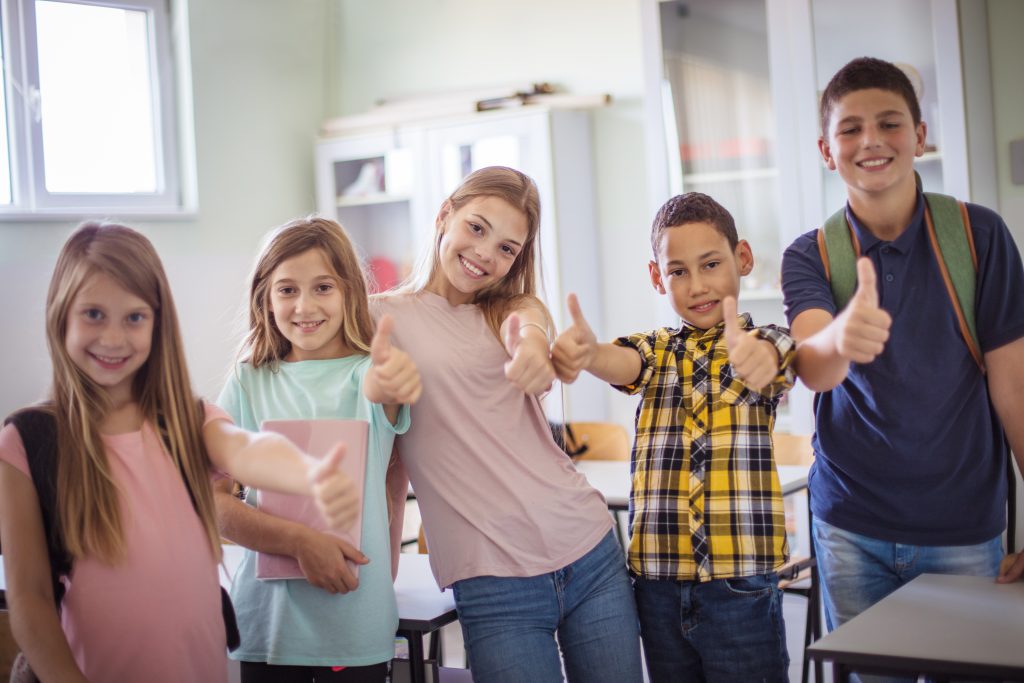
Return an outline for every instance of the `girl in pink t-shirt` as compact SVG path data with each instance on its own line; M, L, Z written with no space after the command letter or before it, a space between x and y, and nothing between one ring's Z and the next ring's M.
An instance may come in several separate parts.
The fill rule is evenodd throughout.
M163 268L150 242L138 232L119 225L85 223L72 234L58 257L46 302L47 339L54 371L51 401L37 409L51 414L56 427L55 500L52 524L72 561L60 607L56 610L44 521L21 435L12 423L0 430L0 526L8 602L13 633L34 672L41 680L106 682L143 681L226 681L225 637L216 568L221 552L209 475L213 466L249 483L291 493L314 494L332 525L345 526L355 517L358 497L352 483L336 469L338 453L316 465L281 436L250 434L231 425L225 414L198 401L191 392L175 309Z
M412 410L412 424L397 446L419 501L431 565L440 587L452 587L475 681L560 681L564 672L570 681L629 683L642 680L637 615L622 550L615 538L605 502L554 443L537 396L549 389L555 376L549 349L550 316L534 289L540 209L537 189L530 177L507 167L488 167L472 173L441 205L424 267L409 285L374 300L376 314L395 318L394 341L411 355L420 371L424 393Z

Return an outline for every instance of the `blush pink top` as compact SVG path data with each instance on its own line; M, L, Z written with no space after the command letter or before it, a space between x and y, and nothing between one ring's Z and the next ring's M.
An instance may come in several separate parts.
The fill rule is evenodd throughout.
M564 568L594 548L612 526L606 502L555 443L537 397L527 396L506 379L503 367L509 356L488 326L479 308L471 304L452 306L441 296L423 290L414 294L389 295L374 299L375 315L391 314L395 321L392 342L412 356L422 376L423 394L411 408L411 428L398 440L400 456L409 474L423 518L431 566L439 586L446 587L462 579L480 576L519 577L534 576Z
M119 683L132 680L153 683L179 683L183 681L223 682L227 680L226 643L219 591L217 567L206 535L180 475L149 422L138 432L102 436L106 451L120 494L127 552L125 558L114 567L88 557L75 560L62 605L61 623L77 664L91 683ZM0 459L31 477L22 438L12 424L0 429ZM207 404L206 421L228 416L218 408Z

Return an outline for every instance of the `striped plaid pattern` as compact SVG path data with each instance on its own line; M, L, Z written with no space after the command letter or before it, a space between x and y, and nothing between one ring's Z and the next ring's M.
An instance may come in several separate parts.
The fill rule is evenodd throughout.
M678 330L664 328L617 339L614 343L636 349L642 358L642 370L635 384L616 388L628 394L643 394L636 418L636 438L631 461L632 482L628 560L631 571L646 578L701 581L767 573L783 565L789 555L780 485L773 458L771 436L778 401L794 382L795 344L785 329L772 326L757 328L757 334L774 345L782 360L780 374L760 394L750 389L731 373L722 325L704 331L685 324ZM754 329L748 314L743 316L743 328Z

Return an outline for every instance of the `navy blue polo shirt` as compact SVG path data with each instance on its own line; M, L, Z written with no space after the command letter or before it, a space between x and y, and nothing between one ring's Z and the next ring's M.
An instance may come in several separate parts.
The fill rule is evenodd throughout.
M815 462L809 477L812 513L834 526L886 541L917 545L964 545L984 542L1003 532L1006 512L1005 464L1010 453L998 418L989 400L987 384L964 341L925 228L923 195L919 194L915 212L907 229L894 241L878 240L846 209L864 254L872 259L877 275L880 305L892 315L891 336L882 354L869 364L852 364L847 378L836 389L815 395ZM976 307L977 332L983 354L1024 336L1024 275L1020 255L1003 220L985 207L967 204L978 260ZM785 252L782 267L783 301L790 324L804 310L820 309L837 314L816 241L816 230L800 236Z

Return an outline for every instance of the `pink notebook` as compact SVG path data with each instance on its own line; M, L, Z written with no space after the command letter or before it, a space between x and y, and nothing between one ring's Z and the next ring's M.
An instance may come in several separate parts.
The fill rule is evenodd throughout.
M367 452L368 422L363 420L325 420L269 420L262 423L261 430L282 434L311 456L321 459L330 453L338 442L345 441L347 448L341 463L341 470L355 482L359 491L359 515L348 531L329 529L311 497L259 490L258 505L261 510L279 517L299 522L313 529L338 536L359 549L361 542L362 514ZM256 577L262 579L304 579L299 563L294 557L258 552L257 556ZM349 566L358 577L358 565L349 562Z

